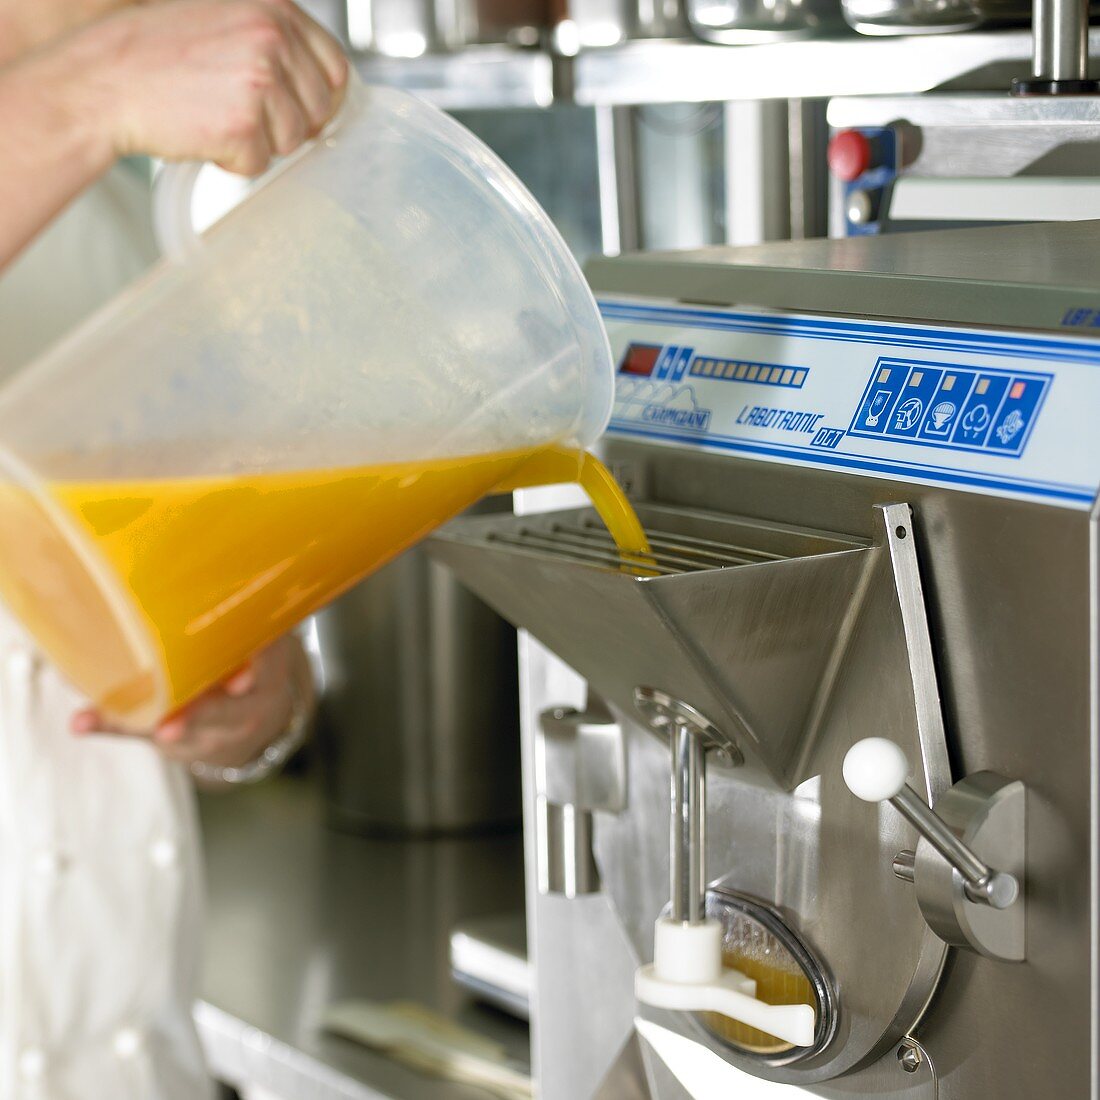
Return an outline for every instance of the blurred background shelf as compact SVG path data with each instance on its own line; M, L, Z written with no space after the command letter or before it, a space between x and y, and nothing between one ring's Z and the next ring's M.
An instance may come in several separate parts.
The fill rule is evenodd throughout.
M357 67L365 80L399 88L419 95L445 110L547 107L554 102L555 61L547 52L503 46L471 46L454 53L427 54L407 59L360 53L357 58Z
M637 41L605 49L584 51L574 58L558 57L541 50L496 46L468 47L460 51L402 59L361 53L356 63L365 79L409 90L446 109L545 107L556 101L601 106L767 99L806 99L856 95L917 93L933 90L1007 90L1012 78L1030 73L1031 37L1028 27L1013 30L875 38L857 35L757 45L723 46L676 40ZM1100 56L1100 26L1089 35L1093 56Z
M1013 77L1029 75L1032 41L1029 28L1019 30L875 38L860 36L749 46L715 46L683 42L637 42L606 51L591 51L576 58L572 92L576 102L593 105L616 105L761 99L805 99L857 95L918 93L936 89L1007 90ZM1094 54L1100 46L1099 27L1090 35Z

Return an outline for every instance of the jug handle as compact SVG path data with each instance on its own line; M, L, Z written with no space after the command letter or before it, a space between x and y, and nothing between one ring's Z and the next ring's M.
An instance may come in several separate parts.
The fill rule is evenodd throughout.
M194 190L199 177L207 162L202 161L162 162L157 173L152 190L152 215L154 236L161 254L172 261L184 261L201 246L201 235L195 230L192 210ZM364 86L351 67L343 103L334 117L320 134L290 155L275 161L269 169L254 181L250 194L275 178L322 141L329 139L337 131L362 95Z
M171 260L183 261L199 247L200 237L194 227L192 208L193 193L199 176L206 163L200 160L176 163L163 163L157 174L152 191L152 210L154 235L161 254Z

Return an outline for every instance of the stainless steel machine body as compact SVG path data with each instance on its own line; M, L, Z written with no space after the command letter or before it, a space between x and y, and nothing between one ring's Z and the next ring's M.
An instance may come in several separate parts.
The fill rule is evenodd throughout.
M1100 222L803 242L600 260L590 267L619 364L618 399L604 454L636 500L654 546L651 560L620 560L587 511L462 519L433 539L431 552L525 632L521 637L529 916L536 1071L543 1100L756 1096L752 1077L834 1098L1092 1097L1097 1094L1097 535L1094 503L1100 481ZM813 1040L779 1041L711 1012L654 1007L649 991L656 924L722 927L723 983L763 1002L814 1006ZM884 782L870 753L871 783L848 771L856 753L879 746L903 761L895 783ZM793 976L787 994L766 992L770 966ZM705 919L694 892L705 881Z

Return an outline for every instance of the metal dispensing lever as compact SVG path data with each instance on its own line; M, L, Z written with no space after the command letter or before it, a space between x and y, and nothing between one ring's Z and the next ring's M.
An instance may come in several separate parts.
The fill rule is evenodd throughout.
M909 764L899 745L883 738L868 738L857 743L848 751L843 764L843 777L850 791L859 798L869 802L889 801L919 832L924 839L956 870L963 880L963 890L970 901L1000 910L1007 909L1015 903L1020 893L1019 883L1014 875L989 867L908 784ZM895 874L912 883L915 876L914 853L900 853L894 864Z

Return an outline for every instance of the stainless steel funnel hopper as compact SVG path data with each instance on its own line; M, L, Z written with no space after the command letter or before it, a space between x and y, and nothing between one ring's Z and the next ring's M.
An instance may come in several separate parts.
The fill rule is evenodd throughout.
M787 790L802 780L849 616L855 613L862 576L872 554L868 543L854 538L683 509L643 505L637 510L654 547L653 570L623 562L593 512L582 510L527 517L477 517L455 521L430 540L430 552L504 617L530 632L586 678L598 693L623 710L633 711L633 691L639 684L658 688L708 714L740 748L748 764Z

